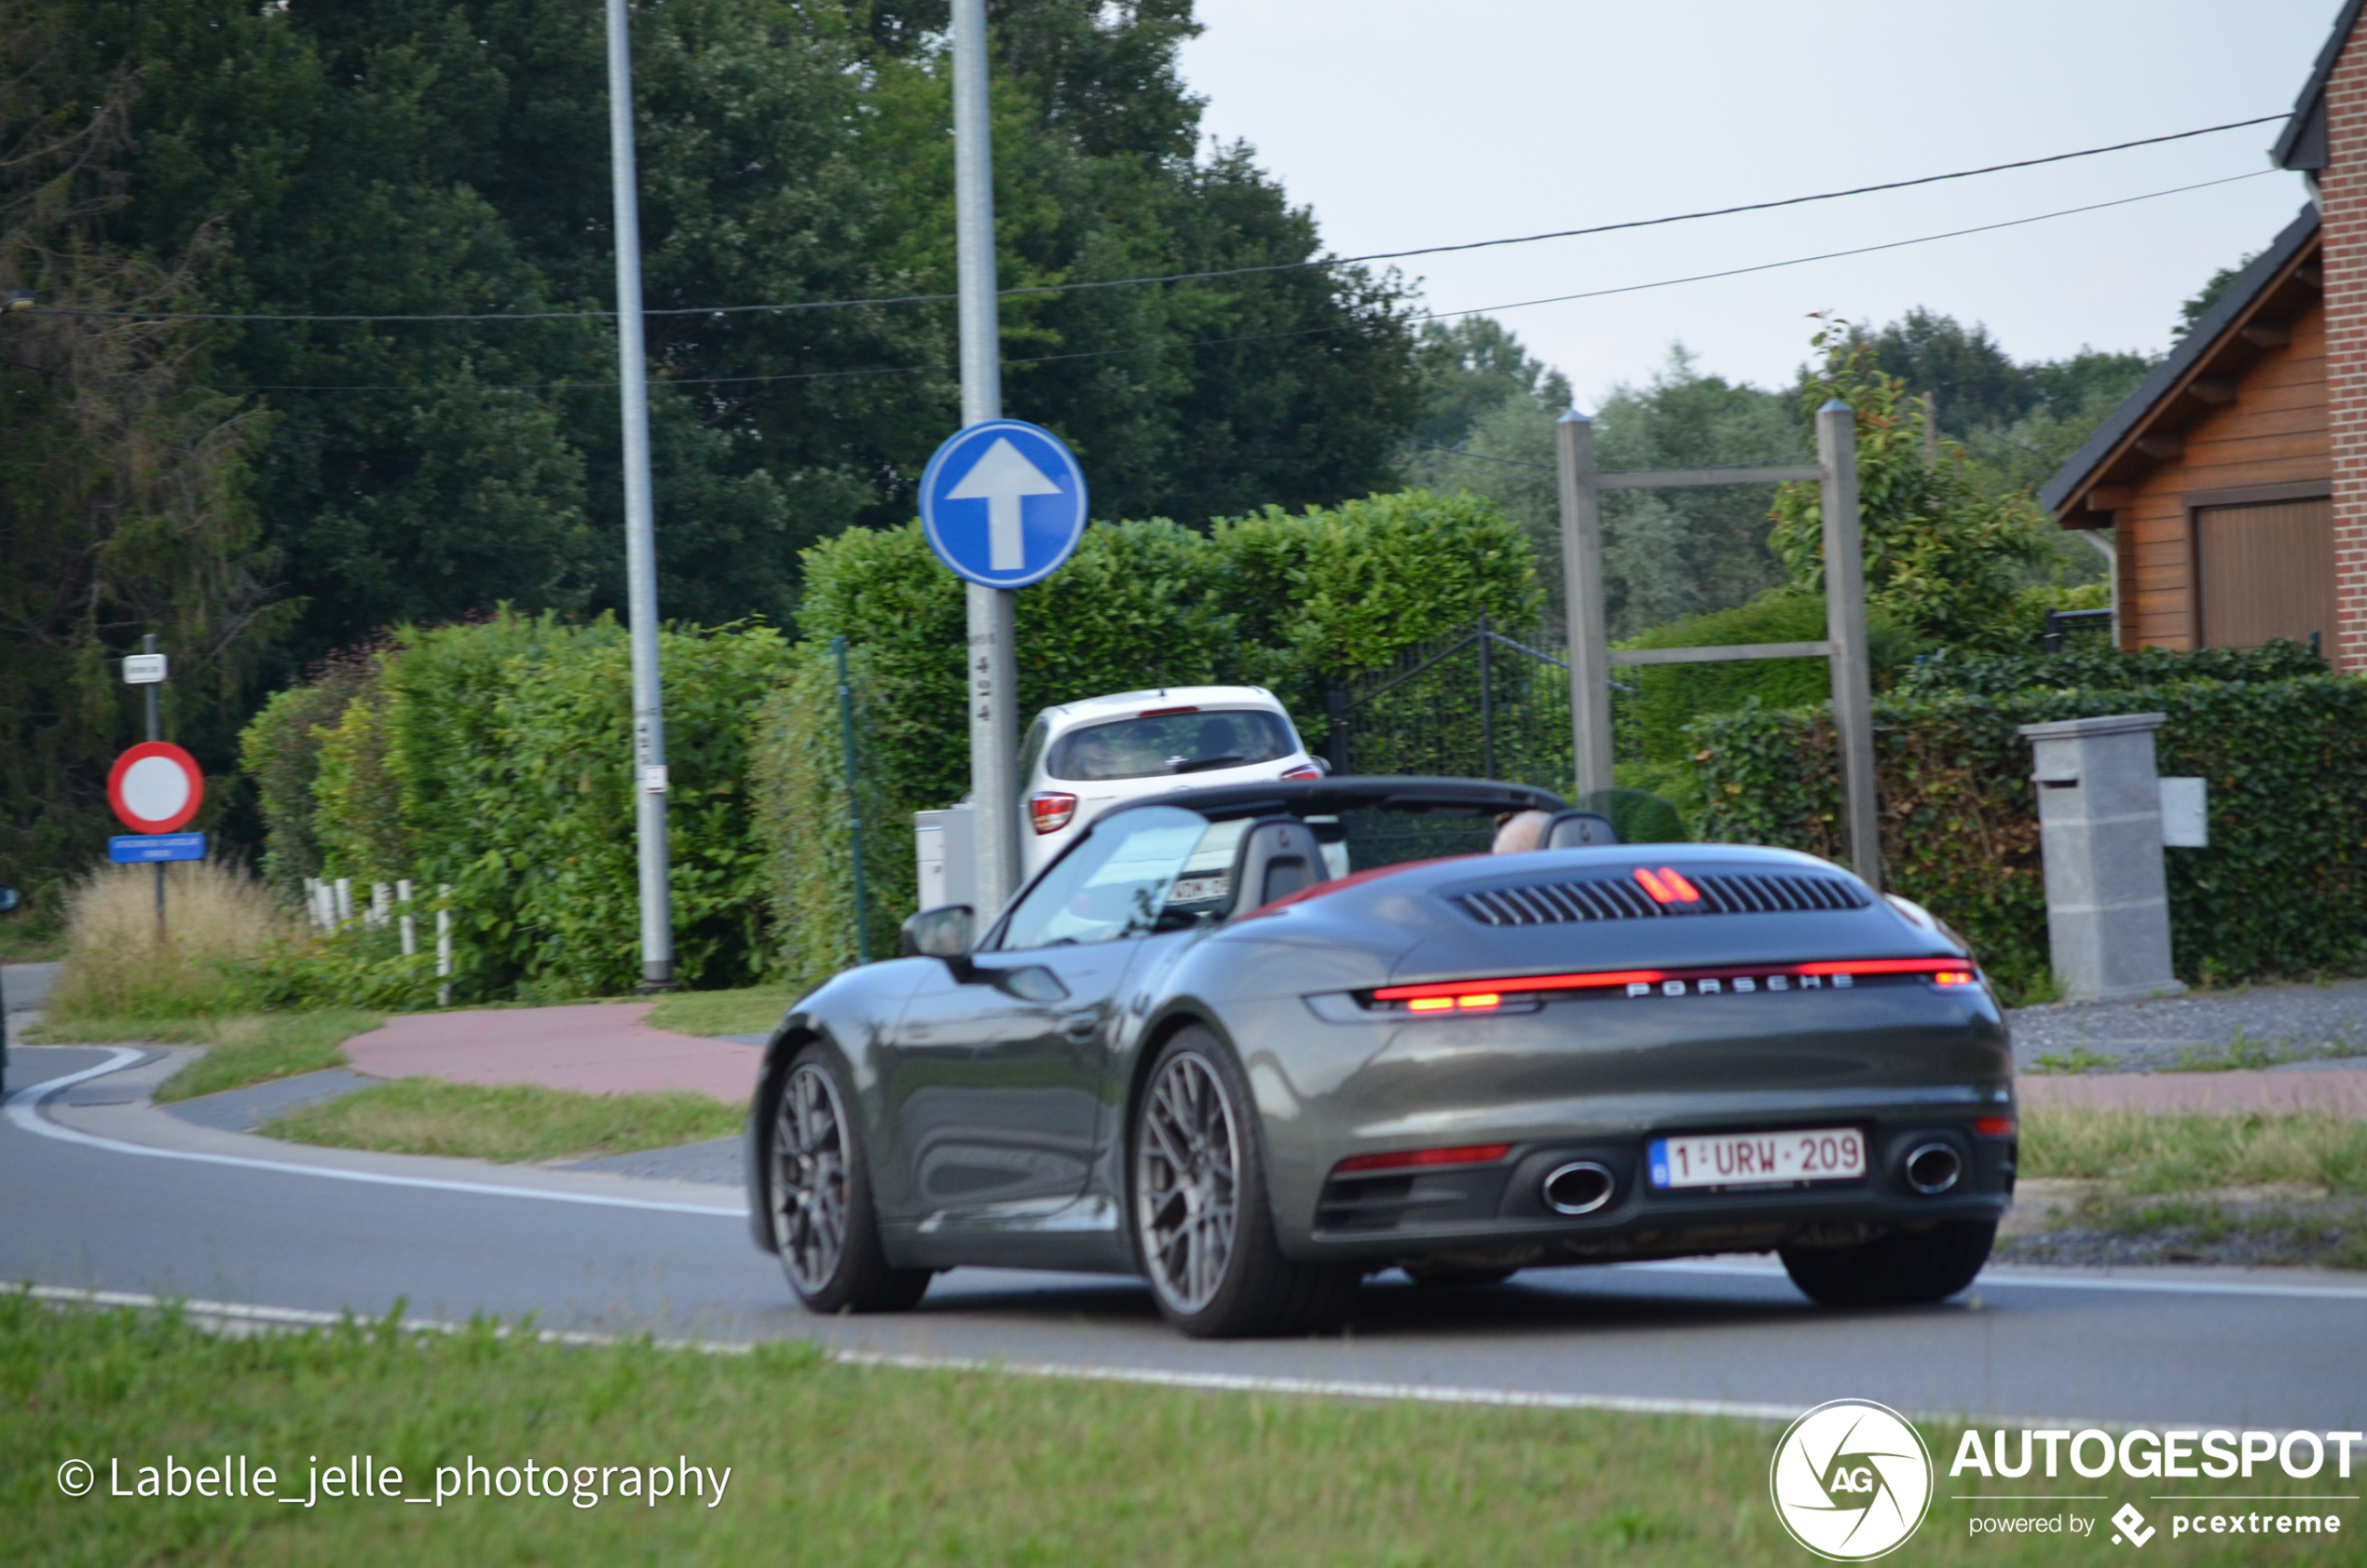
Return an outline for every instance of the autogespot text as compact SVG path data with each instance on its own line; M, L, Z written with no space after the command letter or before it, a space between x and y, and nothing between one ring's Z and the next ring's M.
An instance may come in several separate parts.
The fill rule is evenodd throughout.
M732 1467L715 1469L693 1464L682 1455L670 1465L569 1465L533 1460L499 1464L466 1455L459 1463L434 1466L431 1486L416 1495L407 1489L404 1470L367 1454L323 1457L310 1454L303 1469L291 1466L283 1485L280 1467L240 1454L182 1457L167 1453L157 1465L111 1456L105 1461L104 1495L118 1498L217 1498L254 1500L312 1507L326 1502L372 1501L436 1506L466 1498L564 1500L576 1508L592 1509L609 1498L651 1507L663 1500L701 1503L709 1509L721 1505ZM90 1462L72 1457L58 1466L57 1485L69 1495L83 1496L99 1490L100 1474Z
M2272 1459L2286 1476L2300 1479L2318 1476L2332 1457L2338 1479L2351 1477L2353 1445L2367 1439L2367 1434L2352 1431L2327 1432L2194 1429L2154 1431L2138 1427L2117 1435L2091 1427L2075 1433L2066 1429L2020 1429L2017 1448L2003 1428L1994 1431L1987 1442L1978 1429L1965 1431L1949 1472L1951 1479L1974 1473L1983 1477L2015 1479L2032 1475L2033 1463L2043 1459L2043 1477L2057 1478L2063 1461L2081 1478L2098 1479L2115 1471L2133 1479L2249 1479Z

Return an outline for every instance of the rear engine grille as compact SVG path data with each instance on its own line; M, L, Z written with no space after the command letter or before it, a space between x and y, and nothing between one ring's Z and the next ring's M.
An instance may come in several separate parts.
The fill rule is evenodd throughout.
M1524 884L1457 894L1453 901L1480 922L1492 926L1513 926L1702 914L1784 913L1850 909L1867 907L1869 900L1861 889L1839 879L1809 875L1765 873L1692 873L1689 882L1700 894L1697 900L1656 902L1631 878L1598 878Z

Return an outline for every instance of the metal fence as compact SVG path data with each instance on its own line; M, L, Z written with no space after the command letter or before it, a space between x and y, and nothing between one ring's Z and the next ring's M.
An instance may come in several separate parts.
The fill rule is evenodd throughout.
M1567 663L1560 638L1527 627L1506 628L1482 617L1471 629L1410 648L1389 666L1334 686L1329 689L1327 756L1335 772L1425 774L1485 778L1527 784L1567 794L1575 773ZM1629 689L1613 682L1614 706L1622 706Z

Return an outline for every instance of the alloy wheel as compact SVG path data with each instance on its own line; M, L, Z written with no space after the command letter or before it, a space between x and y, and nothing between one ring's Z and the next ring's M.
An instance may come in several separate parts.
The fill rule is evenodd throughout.
M1144 1100L1137 1137L1135 1195L1139 1238L1150 1279L1171 1311L1185 1316L1206 1309L1224 1284L1235 1246L1241 1153L1238 1123L1218 1074L1204 1057L1187 1051L1175 1057L1159 1073Z
M848 1236L849 1176L843 1112L835 1085L822 1068L809 1063L797 1067L782 1095L774 1129L773 1227L780 1252L791 1282L801 1293L814 1294L828 1287L838 1271Z

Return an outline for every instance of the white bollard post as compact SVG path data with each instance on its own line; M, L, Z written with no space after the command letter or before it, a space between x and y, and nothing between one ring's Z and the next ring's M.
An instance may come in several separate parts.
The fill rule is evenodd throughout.
M388 923L390 908L390 891L387 883L377 882L372 884L370 906L367 923L375 928L382 928Z
M436 972L441 982L438 990L438 1006L449 1006L451 999L449 978L453 971L452 955L451 919L448 901L452 890L449 884L442 884L439 891L440 906L436 913L437 955Z
M395 885L396 900L403 907L399 920L402 954L406 957L416 956L417 949L417 921L410 907L413 901L413 883L407 879L399 879Z
M334 907L337 925L341 926L351 921L353 915L350 879L339 878L333 883L335 895Z

